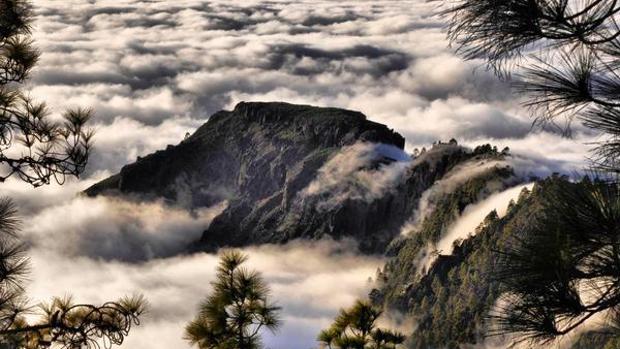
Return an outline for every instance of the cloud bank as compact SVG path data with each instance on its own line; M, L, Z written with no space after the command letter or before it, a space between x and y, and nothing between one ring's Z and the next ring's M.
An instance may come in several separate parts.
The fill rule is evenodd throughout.
M195 315L199 304L211 289L209 282L213 280L218 256L202 253L193 255L151 260L140 264L98 260L87 257L68 257L43 249L36 249L31 252L33 269L32 281L26 289L34 302L47 300L52 296L71 293L77 301L99 303L125 295L139 292L145 295L151 306L140 327L134 327L121 348L147 348L152 349L191 348L183 339L183 328ZM270 246L244 250L250 257L247 267L261 271L272 290L273 297L283 309L282 315L284 324L277 334L264 333L265 345L271 348L294 348L305 349L316 346L315 338L319 331L329 325L340 308L352 304L358 298L366 295L371 285L368 280L383 263L380 259L357 256L336 251L339 247L331 243L297 244L283 248Z
M311 198L321 198L316 209L323 210L328 210L338 206L346 200L359 200L370 202L379 198L391 191L404 180L407 169L412 162L412 158L400 149L392 145L363 142L359 142L353 145L345 147L341 150L319 169L317 176L308 186L301 191L299 195L302 201Z
M417 208L410 219L401 229L401 235L407 235L414 232L434 210L438 201L445 195L453 191L459 186L465 183L470 179L484 174L494 169L509 167L509 163L504 160L486 159L478 160L474 159L463 163L456 166L452 169L441 179L436 181L430 188L423 192L419 200ZM432 149L425 155L428 156L434 152L438 152L442 151L438 149Z
M138 261L173 256L184 252L191 243L197 241L213 219L227 207L225 202L211 207L190 212L183 209L169 206L160 202L133 202L115 198L99 197L95 198L79 197L65 203L46 208L34 216L24 230L25 240L36 248L54 249L66 256L85 256L107 260ZM62 238L57 237L62 233Z
M427 145L438 139L456 138L463 144L473 145L491 140L500 148L508 144L514 152L537 156L556 170L572 170L582 165L585 147L579 145L594 138L577 126L575 140L565 141L553 131L531 130L531 120L509 88L480 66L481 62L464 62L449 50L443 31L445 21L435 15L436 5L422 0L402 1L325 1L321 0L281 1L257 1L193 0L144 2L136 0L104 0L95 2L36 0L35 39L43 54L31 82L33 96L49 102L57 113L65 107L90 106L96 110L97 147L89 169L115 171L136 157L177 142L205 121L211 113L243 101L274 100L348 108L362 111L373 120L389 125L406 137L409 148ZM544 147L545 153L535 152Z
M183 250L191 242L197 240L214 215L224 209L224 204L192 213L157 202L147 203L106 198L87 198L78 196L33 213L22 233L31 246L30 251L32 270L27 288L28 295L34 303L70 293L80 302L100 303L129 294L142 293L147 297L151 307L141 326L134 328L122 347L158 349L190 348L183 340L183 327L195 316L198 305L211 289L210 283L215 275L218 256L206 253L184 254ZM264 333L265 343L271 348L295 348L304 349L316 346L315 338L319 331L330 324L339 309L366 295L372 286L370 279L384 262L382 258L357 255L355 245L351 242L320 241L311 243L297 241L284 246L265 246L243 249L251 257L247 267L261 271L273 292L273 298L281 306L284 325L277 334Z
M460 239L465 239L475 234L476 229L490 212L495 211L500 218L504 217L507 212L508 206L511 200L517 201L519 194L526 188L530 191L534 186L533 182L513 187L494 194L475 204L469 205L464 209L462 214L448 230L444 237L438 242L436 248L439 253L446 255L452 254L454 242Z

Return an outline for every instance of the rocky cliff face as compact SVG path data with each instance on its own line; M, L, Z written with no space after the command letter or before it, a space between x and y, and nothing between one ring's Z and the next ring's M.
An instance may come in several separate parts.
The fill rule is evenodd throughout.
M244 197L248 200L255 201L267 198L284 186L291 171L303 163L297 177L305 177L323 163L329 154L335 150L360 140L390 144L402 149L405 139L385 126L367 120L362 113L332 108L318 108L280 103L240 103L231 111L222 111L215 114L192 135L179 144L139 159L134 163L123 167L120 173L87 189L86 193L91 196L106 193L138 194L153 197L161 197L189 207L209 206L220 201Z
M278 103L240 103L231 111L222 111L215 114L192 135L179 144L147 156L122 168L121 172L85 190L87 195L137 195L143 198L163 198L171 203L191 209L228 201L228 208L213 221L193 249L213 249L223 246L238 246L262 243L282 243L296 238L317 239L327 237L338 239L349 237L356 239L364 252L382 252L417 208L419 198L430 187L458 164L480 155L454 145L441 145L414 160L403 152L404 138L383 125L369 121L362 113L347 110Z
M350 237L358 241L361 252L374 253L383 253L390 242L400 234L400 230L416 209L421 195L453 167L472 156L470 152L456 146L428 153L415 160L399 161L376 153L352 171L331 173L334 166L347 167L347 160L357 163L360 157L365 158L364 149L359 152L355 146L332 151L324 158L301 177L297 169L288 174L282 189L266 199L256 202L249 201L244 198L233 200L228 209L213 222L199 243L204 249L227 245L239 246L249 243L262 243L285 242L292 239L318 239L328 237L336 239Z

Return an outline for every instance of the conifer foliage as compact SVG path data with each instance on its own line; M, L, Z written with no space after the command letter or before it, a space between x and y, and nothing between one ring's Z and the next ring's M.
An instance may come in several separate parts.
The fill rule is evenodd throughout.
M186 338L192 345L196 345L201 349L255 349L262 348L261 337L261 330L266 329L274 332L280 327L279 307L271 303L269 287L264 281L260 273L246 269L241 265L247 261L248 257L240 252L232 250L223 253L217 270L216 280L212 283L213 289L211 293L201 305L197 317L186 326Z
M93 113L88 109L79 109L66 111L61 121L57 121L50 118L48 109L44 103L35 102L20 89L39 58L39 53L30 37L31 31L32 10L30 2L23 0L0 0L0 183L13 175L17 175L20 179L36 186L48 184L53 180L63 183L67 175L78 176L86 165L91 147L92 131L85 125Z
M605 314L612 326L620 309L620 195L617 181L620 175L620 57L620 2L613 0L448 0L443 2L450 17L449 38L459 53L468 59L483 59L501 77L513 82L525 97L525 105L531 108L536 121L543 125L555 125L570 134L571 122L577 118L583 125L601 133L600 143L595 147L592 165L604 180L585 180L579 184L565 182L532 218L530 228L519 232L519 237L502 250L496 277L502 284L505 292L504 303L492 317L497 325L494 334L516 334L522 339L549 342L578 328L596 315Z
M358 300L353 306L347 309L342 309L329 329L324 330L319 334L318 339L324 347L331 349L392 349L404 342L405 338L402 334L394 331L383 329L377 327L377 321L380 317L382 312L370 304L370 302Z
M606 312L612 324L620 312L620 195L615 187L603 182L594 182L586 179L580 183L561 181L554 183L555 187L545 199L529 229L520 232L519 239L501 251L496 277L503 282L506 293L496 314L496 332L500 334L516 332L521 334L521 339L532 339L547 342L574 330L599 313Z
M511 77L516 86L526 97L525 104L533 109L536 119L540 124L560 126L564 131L570 131L570 122L576 118L582 121L584 125L606 135L595 149L594 156L598 168L620 173L620 76L617 71L620 66L620 28L618 22L620 2L612 0L442 0L447 7L445 12L451 16L449 37L459 53L468 59L483 59L503 78Z

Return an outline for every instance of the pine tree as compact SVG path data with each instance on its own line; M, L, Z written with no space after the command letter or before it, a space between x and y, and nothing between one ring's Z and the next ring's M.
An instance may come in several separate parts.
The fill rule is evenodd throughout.
M381 311L374 307L368 302L358 300L350 309L342 309L329 329L324 330L319 334L318 339L324 347L331 349L392 349L404 342L405 338L402 334L394 331L378 328L376 324L382 313Z
M494 315L498 333L516 332L521 334L522 339L532 339L547 342L574 330L599 313L604 312L615 314L620 311L620 197L616 188L605 183L585 180L581 183L559 181L545 196L538 213L527 231L522 231L518 239L501 251L496 277L501 280L507 293L503 298L502 305Z
M620 5L616 0L585 0L581 1L557 0L442 0L446 14L450 15L449 38L459 53L467 59L484 59L500 78L513 82L526 98L525 105L532 108L537 123L546 126L556 126L570 135L570 123L576 119L582 121L584 125L606 135L594 152L597 168L620 174L620 102L618 95L620 88L620 75L616 72L620 64L620 28L617 21Z
M30 3L24 0L0 0L0 182L5 181L8 177L16 175L22 180L36 186L47 184L52 180L63 183L66 175L77 176L85 169L91 147L92 131L85 126L93 113L87 109L80 109L67 111L62 122L53 121L49 117L49 111L45 104L35 102L20 90L20 86L27 78L38 59L39 53L30 38L31 31L32 9Z
M467 59L483 59L500 78L512 82L525 98L525 106L530 107L537 124L544 126L555 126L569 135L574 119L602 135L600 143L593 149L592 166L605 181L585 181L580 184L563 183L531 220L531 226L501 252L500 265L497 270L497 279L502 282L506 295L505 303L492 318L497 321L496 334L516 333L520 338L549 342L578 328L596 314L608 313L611 325L620 309L620 195L617 181L620 175L620 75L616 72L620 64L620 27L616 19L620 11L620 2L613 0L445 0L445 13L450 17L449 38L459 53Z
M186 326L186 338L192 345L196 345L201 349L255 349L262 348L261 339L261 330L266 329L275 332L281 324L279 317L280 308L272 304L269 299L270 290L264 281L260 273L243 268L242 264L246 262L248 257L237 251L227 251L222 254L217 271L216 280L212 283L213 291L200 306L198 316Z

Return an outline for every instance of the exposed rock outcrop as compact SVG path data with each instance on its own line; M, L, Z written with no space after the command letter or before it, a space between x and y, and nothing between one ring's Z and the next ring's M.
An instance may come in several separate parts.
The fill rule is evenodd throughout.
M459 163L481 155L452 144L439 145L414 160L403 152L405 138L383 125L370 121L361 113L347 110L280 103L240 103L231 111L222 111L215 114L192 135L179 144L147 156L122 168L121 172L85 190L88 195L138 195L143 198L163 198L172 203L192 209L227 201L229 207L213 221L193 248L209 250L224 246L239 246L263 243L282 243L296 238L315 239L330 237L337 239L348 237L356 239L362 251L382 253L414 211L423 192Z

